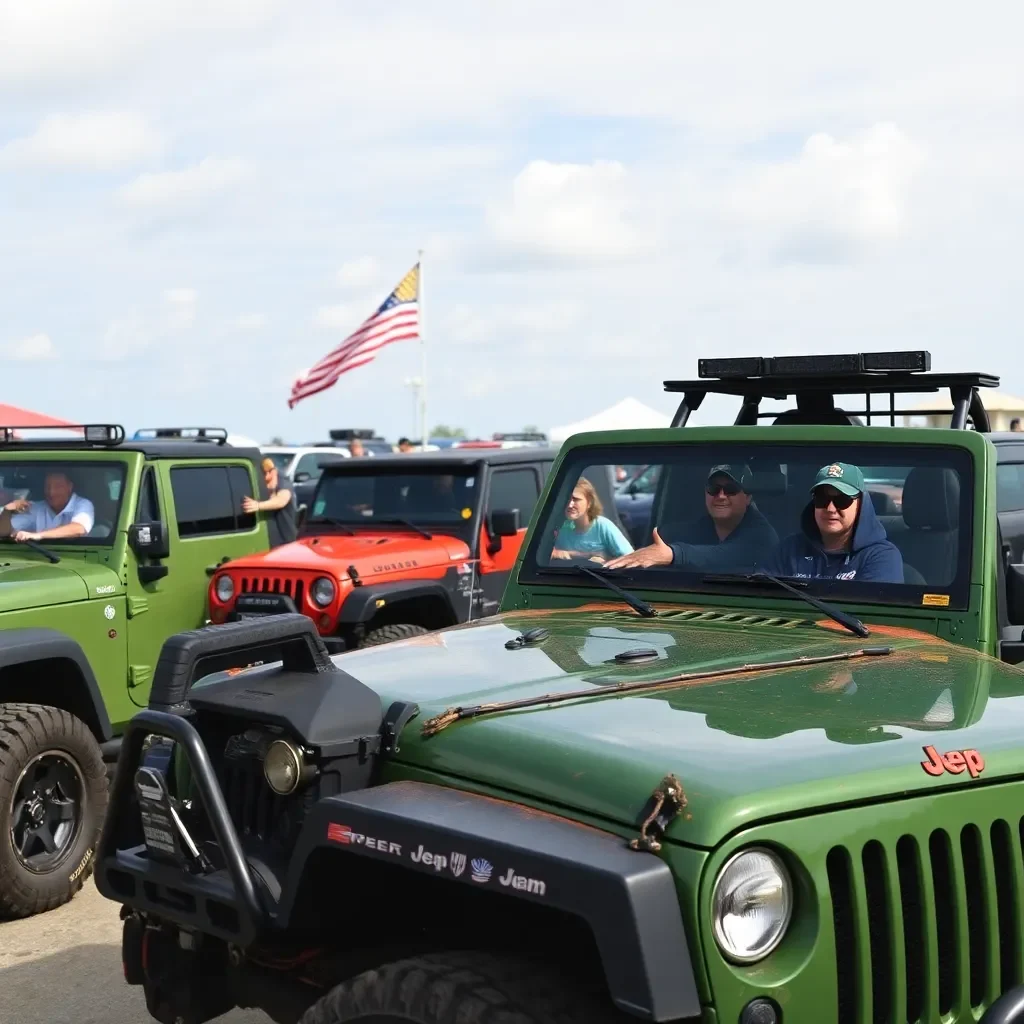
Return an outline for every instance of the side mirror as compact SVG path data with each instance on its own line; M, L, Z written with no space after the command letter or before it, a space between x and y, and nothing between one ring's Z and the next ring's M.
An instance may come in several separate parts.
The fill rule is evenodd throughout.
M310 473L304 471L296 473L293 479L293 483L298 484L306 482L312 479L312 477Z
M490 513L490 532L493 537L511 537L516 535L520 529L519 509L495 510Z
M136 555L142 558L162 559L168 557L170 553L168 532L163 522L150 522L133 524L129 527L128 536L129 545Z

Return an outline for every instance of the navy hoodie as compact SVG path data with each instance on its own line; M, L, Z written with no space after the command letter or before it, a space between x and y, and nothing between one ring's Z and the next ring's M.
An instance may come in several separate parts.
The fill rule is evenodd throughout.
M871 582L904 583L902 556L898 548L888 539L882 524L878 519L872 502L866 494L862 500L850 550L826 553L821 546L820 532L815 521L813 502L807 505L800 516L801 531L786 538L765 567L768 572L782 577L825 578Z
M751 571L758 560L778 546L778 537L774 529L755 504L751 502L737 527L721 542L712 519L707 513L681 529L675 530L671 527L660 533L673 552L673 565L691 570L736 571ZM667 538L666 533L673 534L673 539Z

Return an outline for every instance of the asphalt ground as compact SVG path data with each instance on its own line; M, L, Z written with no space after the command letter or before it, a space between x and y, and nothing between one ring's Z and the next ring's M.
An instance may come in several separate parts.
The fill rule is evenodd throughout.
M0 921L0 1024L149 1024L153 1020L146 1010L141 989L125 984L121 968L119 906L101 897L91 879L70 904L49 913L18 921ZM217 1024L269 1024L270 1018L260 1012L237 1010L218 1018Z

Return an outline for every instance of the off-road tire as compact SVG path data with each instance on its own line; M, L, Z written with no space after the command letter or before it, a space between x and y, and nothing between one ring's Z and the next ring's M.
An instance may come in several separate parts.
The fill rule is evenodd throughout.
M424 626L410 624L392 624L380 627L367 633L359 647L375 646L418 635L423 635L429 632Z
M477 952L446 952L403 960L367 971L335 987L304 1013L298 1024L355 1024L362 1021L378 1024L566 1024L620 1024L628 1019L605 998L568 983L565 978L532 962L504 959Z
M93 871L93 858L108 803L108 787L105 767L99 746L84 722L64 710L41 705L0 703L0 918L24 918L54 909L70 901ZM12 843L12 807L19 779L35 757L53 751L79 773L81 798L75 801L75 825L58 859L43 872L30 872L19 859Z

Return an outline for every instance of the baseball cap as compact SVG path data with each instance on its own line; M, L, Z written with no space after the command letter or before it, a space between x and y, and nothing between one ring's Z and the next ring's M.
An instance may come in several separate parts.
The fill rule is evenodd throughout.
M855 497L862 493L865 487L865 483L861 470L855 465L838 462L834 462L820 469L811 490L823 485L830 485L838 491L851 497Z
M716 476L723 475L731 479L746 492L749 488L751 481L751 471L747 465L718 464L709 471L706 483Z

